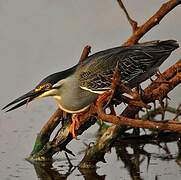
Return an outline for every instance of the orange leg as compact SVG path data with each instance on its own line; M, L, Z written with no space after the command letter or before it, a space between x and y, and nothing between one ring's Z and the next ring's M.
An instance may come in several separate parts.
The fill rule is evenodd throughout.
M78 113L80 114L73 114L72 117L72 123L69 128L69 132L71 133L73 138L77 138L76 137L75 131L78 126L79 128L79 123L80 117L82 113Z

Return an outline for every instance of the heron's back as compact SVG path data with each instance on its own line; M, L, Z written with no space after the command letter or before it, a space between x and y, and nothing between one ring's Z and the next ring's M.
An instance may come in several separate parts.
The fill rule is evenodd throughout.
M101 91L105 89L109 89L111 84L110 78L111 79L116 66L117 64L119 68L121 80L126 83L132 87L140 83L145 80L150 76L154 74L156 70L175 49L179 47L178 43L173 40L169 40L165 41L156 41L140 44L135 45L128 47L118 47L99 52L93 55L88 57L83 63L78 66L77 73L79 73L80 86L86 89L93 91Z

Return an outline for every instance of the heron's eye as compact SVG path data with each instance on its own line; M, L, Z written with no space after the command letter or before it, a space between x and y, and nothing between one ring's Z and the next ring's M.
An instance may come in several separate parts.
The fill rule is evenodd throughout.
M48 90L52 88L52 84L48 83L44 85L46 90Z
M46 83L46 84L41 85L37 87L36 86L35 92L41 91L44 90L48 90L52 88L52 85L50 83Z

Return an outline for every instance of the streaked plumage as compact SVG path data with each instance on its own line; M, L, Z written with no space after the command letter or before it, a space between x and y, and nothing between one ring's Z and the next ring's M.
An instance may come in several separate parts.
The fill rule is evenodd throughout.
M101 91L105 89L110 89L111 81L107 81L112 77L114 71L117 64L121 73L120 76L122 81L129 85L130 87L134 87L141 82L145 80L149 77L153 75L158 68L163 62L178 45L175 41L169 40L171 41L162 41L160 42L156 41L142 44L134 45L130 47L118 47L99 52L87 58L83 65L80 65L81 70L80 73L80 86L86 89L89 89L93 91Z
M27 100L31 101L36 98L44 97L49 96L53 96L56 100L60 108L70 113L76 113L81 112L87 109L91 103L95 101L98 95L102 93L111 88L111 79L116 66L117 64L119 68L121 80L130 87L132 88L136 86L153 75L157 70L158 68L171 53L174 50L179 47L177 42L173 40L169 40L165 41L157 41L134 45L129 47L118 47L102 51L94 54L90 56L82 62L67 70L50 75L38 84L35 89L23 96L17 99L9 104L2 109L4 109L16 103L21 102L7 111L9 111L21 106L26 103Z

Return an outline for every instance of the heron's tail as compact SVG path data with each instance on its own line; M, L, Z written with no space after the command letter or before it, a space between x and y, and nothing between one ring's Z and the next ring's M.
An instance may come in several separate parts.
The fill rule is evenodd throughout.
M158 42L158 46L160 46L164 48L164 49L169 51L173 51L179 47L179 45L177 41L175 40L166 40L164 41L160 41Z
M159 67L168 57L173 51L179 47L179 45L177 41L175 40L168 40L162 41L156 40L158 41L153 41L142 43L131 47L134 48L137 52L138 48L140 50L140 54L143 54L143 57L140 56L137 60L137 62L141 63L145 65L149 68L154 67Z

